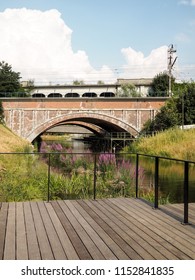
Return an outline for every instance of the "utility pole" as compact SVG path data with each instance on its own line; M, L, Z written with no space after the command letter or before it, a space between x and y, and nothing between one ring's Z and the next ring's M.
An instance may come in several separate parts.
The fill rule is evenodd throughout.
M172 94L171 84L172 74L172 69L177 59L177 58L176 56L173 61L173 55L173 54L177 52L176 51L173 46L173 44L172 44L170 45L169 45L167 53L168 64L167 68L168 67L169 84L169 96L173 95Z

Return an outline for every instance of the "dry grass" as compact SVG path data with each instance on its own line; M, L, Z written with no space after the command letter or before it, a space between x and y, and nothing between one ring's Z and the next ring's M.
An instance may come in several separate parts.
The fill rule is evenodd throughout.
M30 146L30 143L26 140L21 138L15 134L7 128L4 126L0 124L0 152L4 153L5 152L9 152L22 151L28 146Z

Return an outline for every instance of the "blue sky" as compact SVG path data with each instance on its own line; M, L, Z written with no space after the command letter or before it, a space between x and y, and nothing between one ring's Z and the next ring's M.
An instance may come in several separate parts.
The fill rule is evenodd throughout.
M179 79L195 79L195 0L95 0L57 0L53 1L47 0L4 0L0 2L0 19L1 23L8 25L7 33L17 32L17 37L15 41L4 34L4 42L3 47L0 42L0 50L3 50L0 60L9 58L9 63L16 67L27 78L32 78L46 81L45 75L50 76L50 80L58 75L58 66L66 74L70 67L73 75L69 75L68 79L85 79L84 72L90 74L92 72L94 80L103 79L106 74L112 81L119 76L132 78L145 76L152 77L155 73L152 68L156 68L156 72L166 70L166 65L167 61L165 48L172 44L177 51L178 58L174 70L174 75ZM68 49L71 49L70 60L67 56L60 58L60 52L57 52L56 59L67 65L66 70L54 60L55 53L53 48L49 53L50 43L47 46L48 58L50 54L53 58L46 67L53 67L53 73L46 73L41 65L41 70L37 77L34 72L28 69L32 69L32 58L24 63L19 57L14 57L14 54L19 56L18 48L23 48L22 43L23 39L30 44L30 39L26 40L25 30L19 29L13 30L20 22L13 23L17 17L20 9L24 8L28 9L19 17L27 18L36 17L44 19L42 21L36 20L26 23L26 27L34 38L33 32L36 30L41 30L43 25L47 25L48 21L54 17L52 13L45 20L43 12L53 10L57 10L59 13L56 20L53 21L53 25L57 24L54 32L60 33L58 37L52 38L52 29L49 35L48 28L44 29L42 33L48 33L47 36L51 36L51 42L56 41L63 49L63 42L68 44ZM41 62L44 52L41 56L41 50L34 45L30 55L31 56L35 55L36 70L38 67L37 62ZM6 17L5 12L8 9L19 9ZM70 29L64 32L62 27L58 26L63 22L64 26ZM34 10L41 11L42 14L36 15L28 11L34 12ZM44 39L39 33L38 42L44 42ZM12 47L6 48L6 39L8 44L12 43ZM21 36L21 41L18 45L18 41ZM26 22L22 20L24 26ZM34 40L31 44L36 44ZM39 54L35 54L35 49ZM46 59L42 62L46 64ZM60 79L64 79L59 74Z

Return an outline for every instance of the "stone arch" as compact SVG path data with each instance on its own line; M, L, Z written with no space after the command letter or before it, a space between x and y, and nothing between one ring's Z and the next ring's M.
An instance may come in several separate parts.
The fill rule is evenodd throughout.
M84 92L86 93L82 94L82 97L97 97L97 94L94 92Z
M75 97L80 97L79 93L73 92L69 92L65 94L65 97L69 98L67 97L72 97L77 98Z
M37 127L32 131L30 133L26 138L31 142L39 135L56 124L59 124L63 122L70 121L79 121L79 120L87 122L96 124L98 121L100 126L104 129L110 127L111 131L120 131L129 132L132 136L136 137L139 133L136 128L129 124L124 121L117 119L116 117L103 114L88 112L79 112L77 113L72 113L55 117L49 120Z
M51 93L46 97L51 98L62 98L62 94L60 93Z
M33 95L32 93L32 98L45 98L46 97L45 94L41 93L34 93Z
M100 97L115 97L115 94L112 92L102 92L100 95Z
M105 135L106 133L106 131L102 128L93 124L84 122L82 121L73 121L69 120L71 121L67 121L60 123L62 125L76 125L87 129L93 133L96 134ZM59 124L56 125L52 126L55 127Z

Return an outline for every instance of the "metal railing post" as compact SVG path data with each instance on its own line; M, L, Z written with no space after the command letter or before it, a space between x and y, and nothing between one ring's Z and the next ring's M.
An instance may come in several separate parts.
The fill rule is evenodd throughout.
M47 193L47 202L51 201L50 200L50 171L51 159L50 152L48 155L48 184L47 188L48 186Z
M154 189L155 193L154 208L157 209L158 207L158 192L159 176L159 158L157 157L155 157L155 191Z
M138 198L138 188L139 180L138 182L139 178L139 154L136 154L136 175L135 173L136 177L135 180L136 178L135 184L136 182L136 198Z
M186 224L188 224L188 210L189 194L189 162L186 161L184 164L184 219L183 223Z
M95 152L94 157L94 181L93 196L94 201L96 198L96 187L97 173L96 175L97 171L97 155Z

